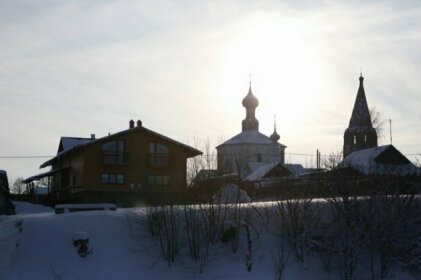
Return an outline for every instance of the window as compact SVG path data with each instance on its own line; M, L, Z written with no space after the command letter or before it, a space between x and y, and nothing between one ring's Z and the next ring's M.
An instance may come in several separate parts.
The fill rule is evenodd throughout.
M169 159L169 148L166 146L159 143L158 143L153 142L149 143L149 164L155 166L164 166L168 165Z
M169 176L161 176L149 175L148 177L148 181L149 185L156 185L167 186L169 183Z
M262 154L258 153L260 154L257 154L257 162L262 162Z
M111 141L113 142L109 142L102 145L103 156L103 160L104 164L123 164L126 162L125 159L125 145L124 141Z
M353 141L354 139L354 144L356 144L356 136L354 135Z
M125 178L124 174L116 174L102 173L101 178L101 182L104 184L120 184L120 185L124 184Z

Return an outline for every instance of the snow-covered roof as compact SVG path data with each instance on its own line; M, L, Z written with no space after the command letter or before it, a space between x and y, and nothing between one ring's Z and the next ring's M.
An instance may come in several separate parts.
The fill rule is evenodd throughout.
M262 165L254 170L254 171L245 178L245 181L254 181L262 179L265 175L277 165L280 163L278 162L274 163L271 163L263 165Z
M76 146L90 142L96 139L87 138L71 137L61 137L60 142L58 153L63 152L64 152L71 149Z
M260 164L260 166L256 164L255 163L253 167L253 163L248 163L249 169L253 170L250 174L246 176L244 180L247 181L257 181L263 179L268 173L276 168L282 168L282 166L284 170L287 175L291 174L290 170L285 167L284 165L279 162L273 162L275 163L264 164Z
M407 175L414 175L418 174L417 167L412 163L392 145L386 145L384 146L375 147L353 152L347 156L339 166L340 167L349 167L357 170L366 175L396 175L400 176ZM400 162L392 163L383 162L381 159L387 153L394 158L398 158Z
M307 169L305 168L300 164L285 164L286 167L292 172L294 176L298 176L307 173Z
M269 163L264 162L260 162L250 161L247 163L247 167L249 172L253 172L257 170L259 168L268 164Z
M249 131L244 131L240 133L228 140L218 146L217 148L224 145L228 145L247 144L262 144L264 145L273 144L272 140L270 138L256 130L251 130ZM283 147L285 145L279 144Z

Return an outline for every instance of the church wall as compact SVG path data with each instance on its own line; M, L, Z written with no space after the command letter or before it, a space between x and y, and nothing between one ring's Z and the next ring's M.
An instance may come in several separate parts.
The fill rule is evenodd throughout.
M266 163L283 162L283 150L285 149L278 144L263 145L261 144L238 144L236 145L228 145L222 146L218 148L218 171L224 174L232 173L236 173L244 167L249 161L256 162L262 162Z

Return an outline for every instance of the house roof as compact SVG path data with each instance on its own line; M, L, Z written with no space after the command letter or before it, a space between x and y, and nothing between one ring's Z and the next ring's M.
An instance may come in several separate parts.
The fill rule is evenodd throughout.
M59 146L58 150L57 154L58 153L69 150L78 145L84 144L92 141L96 139L87 138L73 137L61 137Z
M339 166L339 168L350 167L366 175L392 175L396 176L415 175L418 173L417 167L412 163L400 152L392 145L386 145L377 147L365 149L358 151L356 151L347 156Z
M113 138L116 136L120 136L129 133L137 131L143 131L158 137L165 141L169 142L178 146L179 146L187 151L189 157L193 157L202 154L202 152L192 147L177 141L158 133L148 129L142 126L136 126L136 127L121 131L101 138L95 139L90 139L87 142L88 138L64 137L60 139L63 140L63 138L69 139L67 148L69 149L61 151L53 158L41 164L40 169L48 166L58 159L64 156L93 144L103 142ZM73 139L81 139L79 141ZM75 144L72 146L70 145Z
M54 174L62 171L66 169L69 169L69 167L63 167L65 168L61 168L38 174L27 178L22 181L22 182L26 184L40 179L46 177L50 176Z
M261 144L266 145L275 143L270 139L270 138L256 130L251 130L247 131L244 131L236 135L218 146L216 148L226 145L249 144ZM280 145L284 147L287 147L282 144L278 143Z
M279 162L274 162L276 163L271 163L258 166L257 165L253 166L256 167L244 180L247 181L257 181L263 179L267 175L273 170L277 168L282 168L289 176L292 172L282 164ZM254 168L252 167L251 167L252 170Z
M308 172L306 168L305 168L300 164L285 164L286 167L291 171L294 176L298 176L304 174Z

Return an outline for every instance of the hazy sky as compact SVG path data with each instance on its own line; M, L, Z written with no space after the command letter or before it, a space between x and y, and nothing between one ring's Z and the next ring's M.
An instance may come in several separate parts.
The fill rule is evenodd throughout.
M246 113L240 102L247 93L250 72L252 76L253 92L260 102L257 112L261 132L269 136L273 130L273 115L277 114L278 132L289 153L314 153L317 148L324 154L342 150L343 133L348 124L358 87L359 71L362 66L369 107L376 107L383 117L393 121L393 144L404 153L420 153L421 121L421 5L419 1L279 1L193 1L112 1L0 0L0 156L52 155L56 153L60 136L89 137L92 132L99 137L128 128L129 119L141 119L146 127L180 141L191 143L193 138L209 138L215 146L221 138L227 139L239 132ZM35 175L44 159L0 159L0 169L6 169L12 177ZM380 144L389 144L388 125ZM304 161L298 157L286 157L291 161Z

